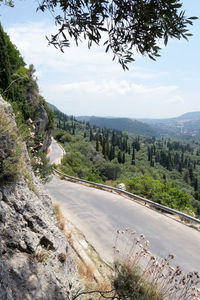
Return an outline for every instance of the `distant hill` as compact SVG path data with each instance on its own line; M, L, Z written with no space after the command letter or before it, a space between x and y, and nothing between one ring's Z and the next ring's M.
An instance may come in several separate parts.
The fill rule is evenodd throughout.
M153 136L157 137L162 136L168 136L177 135L185 137L189 137L193 136L200 137L200 112L189 112L175 118L157 119L149 119L147 118L134 120L129 118L106 117L86 116L79 116L75 118L79 121L84 121L101 128L107 128L114 129L122 131L126 131L130 133L138 134L148 136ZM48 104L53 111L60 111L57 107L49 103Z
M158 136L157 130L153 128L147 124L144 123L136 120L134 120L127 118L110 118L112 117L107 118L103 117L87 116L80 116L75 118L78 119L76 120L88 122L93 125L95 125L101 128L109 128L118 130L122 131L126 131L130 133L139 134L149 136Z
M190 112L186 113L174 119L181 120L187 119L191 120L194 120L199 119L200 121L200 112Z
M140 119L138 120L146 123L153 127L156 131L162 135L173 134L180 135L195 136L200 137L200 112L189 112L175 118L161 119Z
M49 103L50 102L47 102L49 107L50 107L52 111L59 111L59 109L55 106L54 105Z
M189 112L180 116L172 118L155 119L151 118L143 118L137 119L138 121L143 122L149 124L155 124L160 123L158 124L165 123L170 123L175 122L181 120L200 120L200 112Z

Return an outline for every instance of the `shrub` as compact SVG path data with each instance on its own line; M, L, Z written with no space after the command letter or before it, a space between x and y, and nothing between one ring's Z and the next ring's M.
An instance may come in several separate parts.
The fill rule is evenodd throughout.
M113 300L198 300L200 296L200 289L198 288L200 284L200 275L196 272L191 272L187 274L183 273L180 267L172 268L171 263L174 257L171 253L165 258L156 258L149 250L149 241L147 241L142 233L139 238L135 236L135 232L128 228L124 231L117 231L117 234L114 249L114 272L110 279L110 283L106 289L99 289L98 286L92 290L87 290L82 292L78 292L73 298L74 300L80 296L93 294L95 296L89 299L104 299L102 298Z
M22 165L22 158L21 160L22 151L21 144L22 142L17 131L12 122L8 119L3 111L4 110L0 110L0 182L3 183L8 183L16 181L20 177L21 173Z
M48 181L49 177L52 172L52 167L49 163L49 159L46 157L46 153L45 153L41 151L36 152L38 153L34 153L34 157L32 154L31 163L32 167L35 174L39 176L43 183L47 181Z
M64 231L65 227L65 220L60 208L60 205L59 204L55 204L54 207L56 213L56 217L58 224L58 228L59 226L60 230Z
M163 300L163 298L162 294L158 291L157 290L156 286L150 285L150 283L141 276L139 268L132 269L132 268L125 264L116 264L115 268L117 269L117 273L113 280L113 285L118 296L118 299L124 299L145 300Z
M131 179L125 180L125 183L127 187L132 193L145 197L163 205L173 208L173 209L182 210L188 209L192 211L194 210L192 207L188 194L185 193L181 191L177 188L164 181L158 180L153 179L151 176L146 174L141 176L133 177Z
M115 270L112 280L113 285L118 299L151 300L162 300L166 299L171 300L195 300L199 299L200 291L198 288L200 283L200 275L196 272L191 272L187 274L183 273L179 266L175 267L175 268L171 266L171 262L174 258L174 254L170 254L165 258L156 258L149 250L149 241L146 240L144 235L142 233L139 238L135 236L135 232L127 228L125 231L118 231L114 248L115 260L114 270Z

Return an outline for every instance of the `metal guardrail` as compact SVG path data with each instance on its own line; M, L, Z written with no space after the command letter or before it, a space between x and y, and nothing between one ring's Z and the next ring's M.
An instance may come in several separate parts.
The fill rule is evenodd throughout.
M172 214L177 215L185 219L186 220L194 222L198 224L200 224L200 220L198 219L176 210L160 204L152 201L148 199L142 197L123 190L121 189L105 185L92 182L82 179L65 174L53 168L54 171L58 174L63 176L76 182L81 182L89 184L93 186L94 187L101 188L105 190L109 190L117 192L121 194L127 195L129 197L135 200L137 200L141 201L146 204L146 203L158 209Z

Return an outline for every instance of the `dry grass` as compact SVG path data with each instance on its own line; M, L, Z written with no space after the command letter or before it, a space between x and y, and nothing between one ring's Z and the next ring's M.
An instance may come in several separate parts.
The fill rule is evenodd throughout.
M85 283L90 282L94 280L94 276L95 266L93 264L87 263L87 264L82 261L79 259L76 260L78 267L78 272L80 277L83 278L84 282Z
M143 234L136 238L135 232L127 228L125 231L118 231L117 234L114 248L115 264L115 272L113 281L118 283L118 288L119 288L121 279L126 273L132 276L132 277L136 282L127 287L128 291L124 291L124 287L122 284L120 292L130 292L133 287L132 292L135 292L136 283L137 283L139 291L141 287L144 289L144 298L140 299L183 300L200 300L200 275L196 272L191 272L187 274L184 274L180 267L172 267L171 263L174 258L174 254L170 254L165 258L156 258L149 250L149 242ZM150 294L155 295L150 298L146 297ZM122 251L120 246L123 242L123 246Z
M60 230L64 231L65 229L65 219L61 211L60 206L59 204L55 204L54 207L56 213L57 223L58 221L58 226L60 229Z
M39 246L37 250L32 256L31 258L34 260L38 261L36 262L44 263L48 261L51 257L51 254L49 250L44 248L40 246Z
M51 153L50 146L47 150L47 155L50 154L50 151Z

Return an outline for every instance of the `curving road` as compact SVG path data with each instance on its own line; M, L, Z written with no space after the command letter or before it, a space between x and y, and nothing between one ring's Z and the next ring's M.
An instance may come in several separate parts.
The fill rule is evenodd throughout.
M121 196L108 192L99 190L75 183L61 180L54 175L51 181L46 184L46 187L52 196L54 201L60 204L64 215L77 227L83 232L88 240L96 249L104 260L110 262L113 258L113 254L112 247L114 243L115 235L117 229L124 229L127 227L134 229L139 234L143 233L150 242L151 246L151 251L155 254L160 257L166 256L170 253L175 254L175 264L181 266L183 270L187 272L192 271L199 271L200 267L200 233L194 229L188 227L160 213L150 209L138 203Z
M49 163L51 164L55 163L56 164L60 164L61 162L61 160L63 156L64 152L61 147L59 147L57 143L53 137L52 138L52 139L47 156L49 159Z

